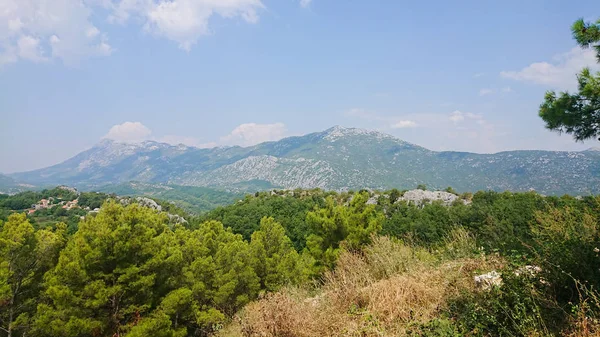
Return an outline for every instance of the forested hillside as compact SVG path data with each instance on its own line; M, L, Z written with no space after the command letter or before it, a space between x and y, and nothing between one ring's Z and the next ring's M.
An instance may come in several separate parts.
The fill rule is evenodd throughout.
M107 193L113 193L120 196L144 196L162 200L166 200L170 202L192 214L200 214L220 206L226 205L243 198L244 194L240 193L234 193L202 187L173 185L155 184L150 184L138 182L130 182L116 185L107 185L97 188L96 191Z
M184 222L172 222L166 212L134 203L125 206L113 199L104 203L98 213L87 214L71 231L62 223L42 227L16 212L0 225L0 335L27 336L255 336L426 335L430 336L563 335L595 330L594 316L599 312L596 289L600 284L600 272L597 268L600 239L600 197L545 197L535 193L481 192L456 196L451 203L432 200L408 201L404 191L335 193L315 190L261 192Z

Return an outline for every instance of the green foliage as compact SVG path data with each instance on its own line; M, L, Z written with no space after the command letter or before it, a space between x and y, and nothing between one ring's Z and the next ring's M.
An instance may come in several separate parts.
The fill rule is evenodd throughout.
M299 192L292 195L271 195L268 192L258 193L258 197L248 196L241 201L229 206L224 207L220 207L197 218L191 223L196 224L211 220L216 220L221 222L226 226L231 228L233 232L241 234L246 240L250 240L252 234L259 229L260 223L263 217L273 217L275 221L279 223L284 227L286 234L292 241L295 248L300 252L306 245L306 241L310 230L305 220L307 213L315 208L325 206L324 197L328 194L318 191L313 191L304 196Z
M95 217L80 209L65 210L60 206L40 210L29 216L7 213L8 222L0 223L0 327L11 330L13 336L205 336L218 330L244 306L266 292L275 291L290 284L302 286L335 265L342 249L380 258L370 261L385 261L389 256L371 251L368 246L374 236L381 234L398 238L416 248L411 251L426 255L440 253L447 261L468 259L476 254L495 253L512 262L502 270L503 285L490 291L469 291L452 298L449 307L440 307L440 317L411 327L407 334L427 336L552 335L563 328L570 316L562 308L583 306L588 299L579 295L578 285L584 284L591 289L600 288L600 272L597 267L600 257L600 197L545 197L535 193L479 192L468 198L469 205L460 200L448 206L438 202L415 205L400 201L401 191L344 193L298 190L262 192L229 206L216 209L195 219L186 225L170 224L166 213L132 204L125 207L114 201L106 202ZM412 258L400 249L390 249L399 263L394 270L381 270L376 273L393 277ZM518 277L513 273L524 264L540 266L542 271L534 277ZM169 203L159 202L167 212L186 215L183 210ZM81 193L91 206L103 195ZM73 225L55 224L57 220L73 221ZM12 197L0 197L1 202Z
M14 214L9 217L7 222L2 225L0 232L0 328L9 335L20 335L26 331L30 323L30 316L33 312L37 303L44 273L55 264L58 253L64 244L65 224L59 225L56 231L42 230L36 232L24 214Z
M0 208L3 208L11 210L23 210L31 207L31 205L36 203L42 198L41 193L32 191L25 191L27 192L22 192L12 196L7 197L0 199Z
M460 337L465 335L460 333L459 329L456 325L456 323L448 319L434 319L432 320L420 325L412 327L407 333L408 336L433 337Z
M39 192L37 191L29 191L21 192L11 196L3 195L0 199L0 209L17 210L24 210L29 208L34 204L38 203L42 199L47 199L51 198L56 199L57 202L62 200L69 201L73 200L77 198L77 193L59 186L52 189L46 189Z
M600 211L600 197L595 197L596 208L584 208L583 210L571 207L557 208L552 208L547 211L536 213L536 225L533 229L533 233L535 245L536 262L544 269L544 277L553 281L551 285L559 300L563 302L575 302L579 300L577 282L585 282L585 285L594 289L600 289L600 271L598 267L600 260Z
M572 25L571 29L573 37L580 46L586 48L592 47L596 50L600 61L600 45L598 44L600 41L600 19L594 23L584 22L584 19L579 19Z
M83 208L89 207L91 209L100 208L109 196L105 193L93 192L81 192L78 199L78 205Z
M283 285L290 284L299 284L307 280L309 266L305 266L299 255L293 247L291 241L285 234L284 228L271 217L270 218L264 217L261 221L259 230L253 233L250 245L254 260L254 268L261 281L262 288L271 291L276 290Z
M448 187L443 191L447 191L446 192L458 195L458 191L457 193L453 188L449 186L450 187Z
M261 229L253 234L251 244L216 221L206 221L193 230L176 225L174 229L167 226L168 220L165 214L133 204L126 207L112 201L103 205L97 216L86 218L61 252L56 266L46 274L42 301L34 313L33 335L42 336L120 335L135 336L174 336L207 335L214 331L243 306L257 297L261 290L273 290L289 283L299 283L307 279L307 267L286 236L282 227L271 218L265 218L261 223Z
M430 244L438 242L451 230L457 221L453 213L456 208L449 208L438 203L426 204L421 207L404 202L400 202L395 204L388 209L388 214L383 225L382 234L398 237L405 237L409 236L422 244ZM455 207L460 209L460 206Z
M600 73L594 74L586 67L577 77L578 81L578 92L574 94L563 92L557 94L553 91L548 91L545 96L545 101L540 105L539 116L546 122L546 128L560 133L564 132L572 135L576 141L582 141L600 136L600 111L597 106L600 102ZM586 23L581 19L575 22L572 26L573 37L581 47L586 48L592 47L596 50L598 59L600 62L600 20L595 23Z
M348 206L336 203L332 196L327 198L325 207L308 213L306 220L312 231L307 240L307 248L320 265L330 267L334 265L342 244L349 249L358 249L363 245L369 243L372 236L381 230L384 219L384 215L376 210L376 206L367 204L370 197L368 192L361 192L354 195Z
M562 309L553 300L539 279L528 277L519 277L515 275L513 270L509 268L502 273L503 284L488 291L466 292L451 301L446 313L457 323L463 335L474 336L551 336L559 330L563 321Z
M108 185L100 188L100 192L112 193L123 196L144 196L152 198L156 200L167 200L172 204L183 210L187 213L196 214L201 214L221 206L227 205L243 197L242 194L227 192L204 187L171 185L156 185L137 182L132 182L118 185ZM169 212L173 214L179 214L174 212Z
M582 141L593 138L600 137L600 110L597 108L600 103L600 73L593 74L587 67L578 76L578 91L575 95L565 92L558 94L552 91L546 93L544 102L540 105L539 116L546 122L546 128L563 133L567 133L572 135L576 141Z

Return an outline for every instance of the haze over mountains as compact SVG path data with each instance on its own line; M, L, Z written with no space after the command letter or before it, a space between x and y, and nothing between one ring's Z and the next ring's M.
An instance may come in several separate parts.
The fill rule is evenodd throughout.
M459 191L494 190L528 191L532 189L545 194L600 194L600 151L592 149L580 152L536 151L511 151L492 154L478 154L462 152L435 152L379 132L337 126L324 131L265 143L250 147L222 147L206 149L148 141L134 144L103 140L95 146L57 165L33 171L12 174L4 179L11 183L26 183L38 186L64 184L84 188L92 188L108 184L116 184L133 181L209 187L229 190L246 191L271 188L319 188L336 190L368 188L380 189L397 188L413 188L422 183L433 189L451 186Z

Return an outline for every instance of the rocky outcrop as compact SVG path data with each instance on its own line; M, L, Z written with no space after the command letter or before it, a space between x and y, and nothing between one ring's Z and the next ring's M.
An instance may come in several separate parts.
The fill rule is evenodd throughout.
M162 211L162 207L152 199L145 197L136 197L134 198L119 198L120 203L125 206L130 204L132 203L136 203L140 205L141 206L151 208L158 211Z
M409 202L407 203L421 204L425 202L441 201L444 205L449 206L460 197L455 194L443 191L429 191L416 189L407 191L404 194L399 200L403 200Z

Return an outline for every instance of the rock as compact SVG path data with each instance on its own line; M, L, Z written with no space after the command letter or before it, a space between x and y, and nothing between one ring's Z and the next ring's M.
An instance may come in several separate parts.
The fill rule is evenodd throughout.
M502 279L500 273L493 271L488 273L476 276L474 276L474 281L477 287L482 290L486 291L491 289L494 287L498 287L502 285Z
M417 189L411 190L405 192L403 196L397 200L403 200L409 202L407 203L421 204L424 202L442 201L443 205L450 206L454 201L459 199L459 196L455 195L455 194L443 191L429 191Z
M531 265L527 265L521 267L516 270L515 270L514 274L517 276L521 276L522 275L532 277L536 275L542 271L541 267Z
M145 197L125 198L118 197L119 200L122 205L126 206L130 204L131 203L136 203L143 207L146 207L151 208L158 211L162 211L162 207L159 205L153 200L149 198Z
M175 214L167 213L167 215L169 219L169 223L176 224L182 224L187 223L187 220L179 215Z
M373 196L367 200L366 204L369 205L376 205L378 200L378 197L379 196L375 195Z

